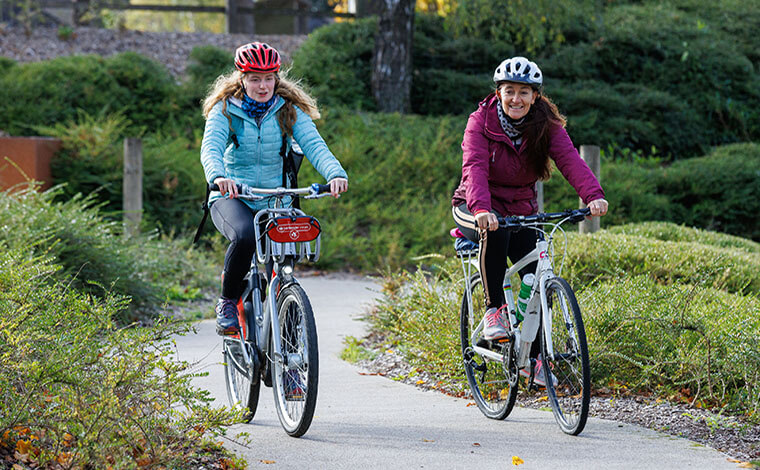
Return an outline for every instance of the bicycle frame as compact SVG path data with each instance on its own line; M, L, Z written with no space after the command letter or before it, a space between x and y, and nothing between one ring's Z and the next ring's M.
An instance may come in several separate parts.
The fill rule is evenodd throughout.
M546 283L555 276L552 263L551 243L556 226L546 238L537 240L536 248L518 261L505 271L505 279L509 279L530 263L537 261L536 277L526 309L524 320L519 325L515 315L516 309L514 298L506 295L509 313L509 328L513 334L517 357L517 364L520 369L527 367L530 361L529 355L532 343L536 338L539 327L543 324L543 333L546 343L548 356L554 359L554 352L551 334L552 321L549 309L545 287ZM484 327L483 318L473 330L471 334L471 342L473 350L479 354L495 361L503 361L503 354L476 345L476 341ZM463 256L462 261L465 277L465 286L469 309L472 315L472 302L470 284L471 270L470 265L479 271L479 264L472 259L472 253L465 253L469 258L466 265ZM539 303L543 314L543 319L538 317ZM525 228L543 232L540 228L532 227Z

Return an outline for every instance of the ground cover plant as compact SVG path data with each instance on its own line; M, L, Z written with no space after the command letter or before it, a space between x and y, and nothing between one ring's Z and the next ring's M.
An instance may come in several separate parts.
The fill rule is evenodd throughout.
M199 257L182 245L148 238L125 240L111 222L104 221L88 199L79 197L63 203L53 202L57 189L46 192L0 193L0 206L5 217L0 236L0 460L14 462L22 468L241 468L239 460L226 454L218 443L218 435L240 418L236 413L212 405L208 392L192 387L191 380L196 374L189 363L175 360L173 336L189 331L189 325L158 314L166 297L167 283L188 287L196 286ZM140 323L131 323L130 301L141 304Z
M32 187L15 193L0 192L0 206L6 222L0 227L0 242L12 249L23 248L29 257L46 257L60 268L52 275L58 280L97 298L113 293L131 299L130 305L116 313L124 322L151 319L157 312L164 301L185 291L190 298L216 283L216 274L206 268L207 261L203 255L191 249L190 241L186 239L173 240L154 233L147 233L129 239L123 236L121 223L105 218L94 198L78 195L58 201L64 189L57 187L39 194Z
M754 339L760 325L760 285L756 284L760 261L760 244L745 239L664 223L652 224L633 224L590 235L571 234L562 274L575 288L584 316L591 357L593 387L598 392L626 394L647 394L734 413L756 422L760 419L760 391L757 387L760 351ZM384 298L376 312L367 316L373 331L382 335L406 356L414 367L434 374L455 390L466 391L466 383L461 366L458 332L463 283L459 261L447 254L447 259L434 264L432 270L404 271L386 276ZM555 259L555 269L561 260Z

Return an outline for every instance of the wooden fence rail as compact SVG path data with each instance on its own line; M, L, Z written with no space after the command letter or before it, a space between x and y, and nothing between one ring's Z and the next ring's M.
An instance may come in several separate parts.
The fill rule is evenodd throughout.
M299 4L299 2L277 1L253 2L253 0L225 0L225 6L179 5L135 4L128 2L98 2L94 4L98 9L105 9L121 11L135 11L211 13L224 14L227 18L227 33L240 33L255 34L255 17L260 15L290 17L294 18L294 34L307 34L305 21L309 18L356 18L355 13L340 13L329 10L318 9L305 4L300 7L287 7L287 5ZM88 10L91 4L91 0L38 0L39 9L72 9L74 21L77 22L82 13Z

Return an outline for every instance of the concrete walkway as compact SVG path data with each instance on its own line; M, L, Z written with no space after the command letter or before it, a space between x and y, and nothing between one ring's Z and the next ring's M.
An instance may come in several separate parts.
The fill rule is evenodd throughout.
M382 377L360 375L357 368L338 359L346 335L362 337L365 327L357 318L378 295L378 286L370 280L344 276L304 277L301 282L312 302L318 327L320 358L320 380L316 414L310 429L301 439L291 438L281 429L274 406L271 388L262 387L259 407L252 424L234 426L229 435L246 432L252 441L246 446L230 443L229 447L247 458L250 468L291 469L400 469L425 468L440 469L511 468L513 455L522 459L521 470L559 468L564 470L601 468L608 469L736 469L737 465L728 461L726 455L687 440L661 434L637 426L591 418L581 436L571 437L560 431L551 412L517 407L505 421L488 420L475 406L467 406L470 400L458 399L395 382ZM221 405L227 405L219 337L215 334L213 320L197 324L198 334L177 339L180 359L198 363L198 369L210 372L209 376L196 379L196 385L208 389Z

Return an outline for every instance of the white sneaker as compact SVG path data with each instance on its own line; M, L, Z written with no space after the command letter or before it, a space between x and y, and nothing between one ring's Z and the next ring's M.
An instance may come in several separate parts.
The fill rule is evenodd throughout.
M542 387L546 387L546 383L545 378L543 372L543 362L540 355L536 359L535 369L533 383L537 386ZM530 371L526 368L522 368L519 372L521 376L526 377L530 377ZM553 387L557 387L558 381L556 377L550 372L553 384Z
M505 326L504 319L500 311L495 308L489 308L486 312L484 318L485 327L483 331L483 337L487 340L492 340L506 337L508 334L507 330Z

